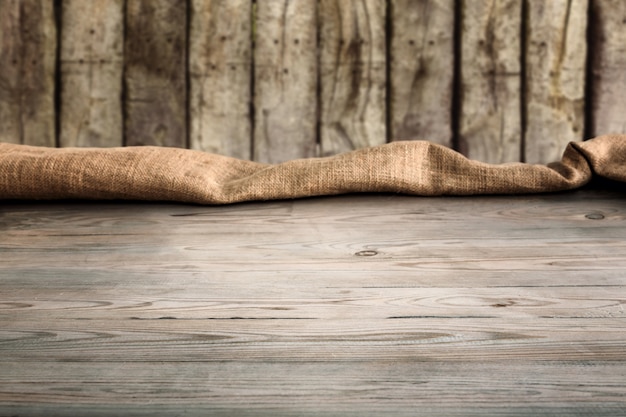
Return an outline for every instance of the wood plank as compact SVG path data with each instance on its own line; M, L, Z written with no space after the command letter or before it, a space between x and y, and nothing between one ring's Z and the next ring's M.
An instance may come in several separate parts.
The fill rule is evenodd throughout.
M125 117L124 125L126 145L148 145L186 147L187 141L187 113L186 109L187 97L186 77L187 19L187 3L174 0L159 0L147 2L139 0L128 0L126 4L126 24L124 58L125 103L124 101Z
M0 43L2 47L0 51L0 63L2 67L0 74L0 141L5 142L44 146L55 146L55 106L54 102L57 40L57 31L54 14L54 4L52 0L41 1L37 0L0 0Z
M592 0L591 4L592 34L591 43L588 47L592 66L592 109L592 135L596 135L612 133L626 133L626 97L624 93L626 89L626 33L623 28L626 21L626 3L619 0Z
M623 345L625 341L623 317L606 317L602 319L531 318L455 317L446 318L411 316L407 317L375 318L341 317L341 308L330 308L325 315L316 318L235 316L220 318L201 316L202 310L193 317L171 317L166 309L156 318L144 317L138 306L122 308L126 315L102 313L103 319L93 319L78 313L55 314L47 319L45 310L31 320L21 320L17 312L8 314L15 319L0 331L6 351L0 364L22 362L27 365L50 362L119 362L121 358L130 363L155 362L228 362L251 363L284 362L307 363L341 363L372 360L405 362L427 360L459 364L474 361L495 364L505 362L522 364L542 361L583 362L589 360L608 361L623 365L625 371ZM94 308L108 309L105 300ZM397 378L407 377L403 372L397 372ZM7 399L0 391L0 403ZM87 302L82 309L93 308Z
M586 62L586 33L588 4L587 0L561 0L546 2L528 2L526 65L526 112L527 116L524 141L526 162L543 164L560 160L563 150L570 141L582 141L584 131L584 121Z
M317 37L316 0L303 0L295 2L283 2L260 0L256 4L254 65L255 107L255 121L253 145L255 161L274 163L299 158L316 156L317 138L318 105L317 100Z
M86 2L81 0L63 0L62 6L61 51L61 86L60 142L61 146L95 146L100 147L121 146L123 142L122 111L123 34L123 0L95 0Z
M190 3L191 9L189 65L190 77L190 148L244 159L251 159L251 123L252 41L251 37L252 15L252 2L245 0L194 0Z
M521 140L522 136L520 95L521 87L520 39L521 31L521 0L464 0L463 4L462 29L461 80L462 98L461 102L459 142L460 150L470 158L492 163L514 162L520 160Z
M392 17L391 21L390 62L390 89L391 117L390 136L392 140L422 139L448 146L452 146L452 96L454 65L454 50L455 0L392 0L391 5Z
M385 1L381 0L352 1L322 0L319 6L320 39L321 147L321 156L327 156L352 150L386 143L386 76Z
M69 286L65 280L65 288L57 285L54 279L46 280L60 292L43 296L40 290L27 279L25 284L15 283L2 283L4 311L19 314L5 329L14 331L40 325L45 320L64 321L70 315L93 321L93 329L107 326L106 320L162 320L166 318L192 321L186 326L194 326L194 321L211 320L227 320L239 317L262 320L314 320L331 318L335 309L340 310L344 319L363 320L419 320L424 323L434 320L451 325L453 320L469 321L465 326L476 326L475 319L480 321L537 320L537 325L547 319L580 320L581 325L590 326L604 318L626 318L626 313L622 306L626 300L621 287L587 286L480 288L397 288L364 288L356 282L346 283L342 280L343 287L316 286L312 280L304 280L299 288L289 284L289 280L284 278L266 279L253 287L228 285L225 280L212 279L207 285L200 285L184 278L175 286L170 286L166 297L157 280L147 276L136 282L119 282L126 288L122 294L110 287ZM322 273L317 282L328 284ZM209 294L199 295L198 290L209 290ZM285 289L278 294L276 288ZM551 326L547 321L542 327Z
M12 378L14 382L3 389L23 400L25 392L33 392L27 399L41 402L56 398L66 409L52 403L44 409L54 411L51 415L116 415L122 408L125 415L177 415L184 409L185 415L296 415L312 416L333 415L364 416L387 415L414 416L417 408L420 415L483 416L559 416L614 416L623 414L624 366L618 363L589 361L571 364L555 361L539 361L531 364L470 362L463 364L424 360L386 361L382 359L370 361L295 363L291 362L245 363L237 368L228 363L201 362L129 363L42 363L39 375L32 364L21 370L17 364L7 364L4 379ZM83 383L79 388L63 374L76 375ZM573 373L569 378L562 379L564 366ZM21 405L12 410L34 410L33 406ZM188 384L193 384L197 391L188 394ZM397 378L398 371L410 376L405 379ZM115 381L120 372L127 376L122 381ZM119 390L107 392L110 386L118 386ZM173 394L165 393L166 387L172 387ZM137 396L144 399L144 404L137 404ZM10 410L6 402L0 410ZM181 373L189 377L180 379ZM276 396L284 398L279 403Z

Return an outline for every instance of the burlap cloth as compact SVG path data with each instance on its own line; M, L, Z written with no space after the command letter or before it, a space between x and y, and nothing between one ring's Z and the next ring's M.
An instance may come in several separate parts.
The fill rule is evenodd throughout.
M0 199L115 199L162 200L211 204L222 204L254 200L269 200L357 192L394 192L421 196L533 193L574 189L588 183L594 175L626 183L626 136L612 135L569 144L565 150L561 161L544 166L519 163L492 165L470 160L450 149L424 141L397 142L325 158L301 159L273 165L264 164L191 150L157 147L85 148L47 148L1 143L0 148Z

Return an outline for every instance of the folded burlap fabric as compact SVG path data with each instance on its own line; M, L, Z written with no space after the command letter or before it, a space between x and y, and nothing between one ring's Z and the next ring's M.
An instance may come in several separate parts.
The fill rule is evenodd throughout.
M565 150L561 161L544 166L519 163L492 165L470 160L450 149L424 141L396 142L330 157L295 160L275 165L264 164L186 149L155 147L87 148L50 148L0 143L0 199L122 199L178 201L205 204L222 204L254 200L282 199L356 192L393 192L424 196L531 193L567 190L583 186L595 175L626 183L626 136L612 135L569 144Z

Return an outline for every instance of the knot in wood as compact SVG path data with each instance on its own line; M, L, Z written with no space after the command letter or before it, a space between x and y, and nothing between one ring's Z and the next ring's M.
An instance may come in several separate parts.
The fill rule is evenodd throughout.
M377 251L373 250L363 250L358 252L357 253L356 251L355 256L368 257L375 256L379 253Z

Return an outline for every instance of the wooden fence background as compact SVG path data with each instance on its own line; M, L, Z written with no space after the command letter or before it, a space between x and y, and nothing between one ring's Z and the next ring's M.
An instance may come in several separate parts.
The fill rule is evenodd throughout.
M494 163L517 161L544 163L558 159L566 143L605 133L626 133L626 0L77 0L0 0L0 141L51 146L97 146L152 145L187 147L265 162L278 162L295 158L328 155L394 140L423 139L453 147L472 158Z

